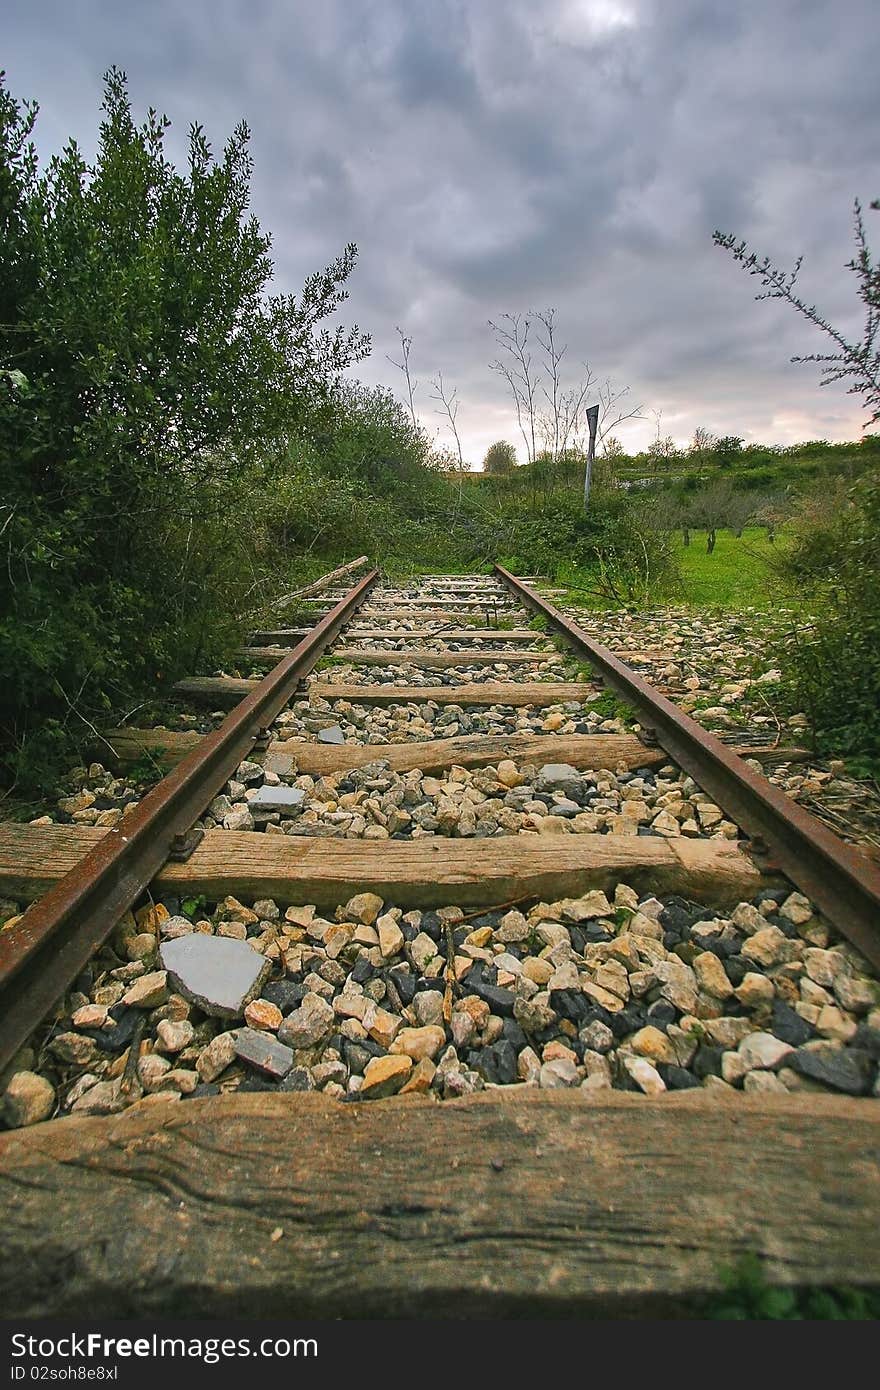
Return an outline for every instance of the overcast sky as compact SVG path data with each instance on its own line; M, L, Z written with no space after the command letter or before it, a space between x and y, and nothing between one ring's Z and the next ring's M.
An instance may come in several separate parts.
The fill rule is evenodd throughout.
M153 104L171 117L170 151L180 157L189 121L200 120L217 147L243 116L253 130L254 210L273 236L278 288L293 290L352 239L360 249L345 318L372 333L373 353L358 371L363 380L403 386L385 354L396 355L395 326L412 335L419 415L447 443L428 391L437 372L458 389L464 454L474 465L499 436L517 442L515 418L502 381L487 367L495 354L487 319L553 305L573 370L583 361L630 392L647 417L619 431L627 448L645 447L661 411L661 431L684 444L697 426L768 442L858 438L867 413L840 387L819 388L815 367L789 364L791 354L822 350L822 339L786 305L754 302L757 286L711 238L716 227L733 232L786 266L803 252L802 294L857 338L862 318L851 271L853 200L880 197L877 142L880 35L875 0L449 0L137 0L5 0L2 59L11 92L40 102L37 145L48 154L73 135L93 153L103 72L113 62L127 70L136 114ZM880 245L880 213L868 212L869 233Z

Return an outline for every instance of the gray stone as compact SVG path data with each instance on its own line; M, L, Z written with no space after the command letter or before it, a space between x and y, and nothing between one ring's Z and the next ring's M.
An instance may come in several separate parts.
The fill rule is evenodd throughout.
M568 1059L558 1058L542 1064L539 1075L539 1084L542 1089L557 1089L574 1087L578 1085L581 1079L575 1064Z
M611 1029L599 1020L594 1020L579 1031L579 1038L586 1048L597 1053L603 1054L609 1051L614 1044L614 1035Z
M415 996L412 1007L419 1025L424 1026L439 1024L442 1020L443 1012L443 994L435 990L419 991Z
M245 942L233 938L195 933L162 943L159 957L175 988L189 1000L211 1016L234 1019L241 1017L248 1002L257 997L272 968L271 962Z
M313 1046L329 1033L334 1023L335 1015L333 1007L318 994L310 993L305 996L300 1007L289 1014L283 1021L278 1030L278 1036L281 1041L298 1050Z
M319 730L317 734L317 741L326 744L344 744L345 740L343 731L338 724Z
M870 1078L868 1061L864 1053L827 1046L818 1048L807 1045L798 1049L787 1057L788 1065L801 1075L848 1094L860 1095L867 1091Z
M234 1044L237 1056L250 1065L273 1078L282 1079L290 1070L293 1063L293 1051L276 1040L272 1035L248 1027L244 1027L235 1031Z
M283 1091L307 1092L315 1090L315 1082L308 1068L299 1066L292 1068L282 1080L279 1089Z
M306 793L299 788L282 785L274 786L267 786L263 785L250 799L249 804L251 811L259 811L264 812L281 811L288 812L302 807L306 800Z
M579 789L582 781L582 775L572 765L548 763L539 770L534 783L536 790L540 792L560 791L564 793Z

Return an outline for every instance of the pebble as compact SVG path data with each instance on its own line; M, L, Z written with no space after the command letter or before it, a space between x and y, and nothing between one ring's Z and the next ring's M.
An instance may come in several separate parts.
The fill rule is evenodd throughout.
M748 1034L739 1044L738 1053L748 1071L759 1069L775 1069L792 1051L791 1046L766 1031Z
M234 1030L234 1047L237 1056L251 1066L270 1077L281 1080L293 1066L294 1056L292 1049L284 1045L269 1034L249 1027L244 1027Z
M236 1038L234 1030L217 1034L203 1049L199 1055L196 1064L196 1069L202 1081L206 1083L212 1083L233 1063L237 1055L236 1048Z
M434 1059L446 1044L445 1030L437 1025L428 1025L420 1028L402 1028L390 1044L390 1054L403 1054L410 1057L415 1062L419 1062L425 1058Z
M364 1074L363 1084L357 1094L359 1099L370 1100L378 1099L396 1094L408 1079L413 1068L413 1059L407 1055L389 1055L372 1059L367 1065Z
M623 1067L630 1078L643 1093L649 1095L658 1095L666 1091L666 1086L661 1076L655 1067L645 1057L622 1057Z
M300 1006L284 1017L278 1029L278 1037L281 1042L299 1050L313 1046L328 1034L333 1024L335 1016L333 1007L319 994L309 993L304 998Z
M453 1099L493 1085L520 1084L599 1091L615 1086L651 1095L701 1085L710 1091L837 1090L867 1096L876 1085L880 1040L876 984L854 951L840 947L803 894L772 890L721 915L675 899L645 896L624 882L556 903L518 904L463 921L460 908L414 912L360 892L324 919L313 905L227 900L205 905L194 922L173 898L129 915L115 935L121 958L70 998L48 1051L45 1080L68 1109L88 1103L109 1114L127 1102L105 1068L121 1066L135 1020L151 1010L138 1070L149 1100L245 1085L372 1099L402 1091ZM415 839L425 836L570 835L604 833L737 837L737 826L677 767L583 771L552 760L554 733L623 730L628 720L607 720L588 706L592 688L585 682L584 701L524 711L500 704L480 711L431 701L384 708L298 697L277 719L273 733L291 753L274 771L246 761L210 806L204 823L300 836ZM748 705L751 679L722 669L714 637L724 623L683 616L676 632L657 626L676 645L663 656L664 677L707 723L733 728L737 710ZM547 737L547 758L427 775L394 773L382 759L382 743L518 730ZM297 741L376 743L376 760L351 772L314 778L295 774ZM73 789L61 816L101 816L110 784L121 799L126 786L99 768ZM217 951L243 952L218 994L216 980L184 980L165 956L178 950L184 962L218 963ZM451 1023L444 1021L446 922L454 932L455 974ZM654 620L623 614L608 638L615 647ZM776 783L795 796L815 779L790 766ZM426 672L428 686L473 679L463 664L449 675ZM152 977L167 972L166 992L151 1002ZM66 1067L90 1070L72 1083ZM161 971L152 969L158 940ZM377 668L369 680L390 678Z
M162 1053L174 1054L180 1052L191 1044L195 1036L195 1030L191 1022L185 1020L181 1021L162 1020L157 1025L157 1046Z
M165 970L160 970L143 975L132 984L123 996L122 1003L127 1007L153 1008L165 1002L168 994L167 974Z
M259 1030L277 1031L283 1020L283 1014L276 1004L262 998L258 998L249 1002L246 1006L244 1012L245 1021L249 1027Z
M47 1120L54 1111L56 1098L54 1088L46 1078L31 1071L24 1070L13 1074L7 1085L3 1099L3 1112L7 1125L12 1128L26 1127Z

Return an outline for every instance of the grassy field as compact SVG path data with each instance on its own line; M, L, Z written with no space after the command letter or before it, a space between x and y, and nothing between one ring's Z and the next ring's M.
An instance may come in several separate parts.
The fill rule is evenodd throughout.
M769 543L762 528L747 528L739 539L730 531L718 531L716 546L712 554L707 554L705 533L693 532L690 546L685 547L680 538L676 539L676 557L682 576L684 601L695 605L736 608L750 606L769 606L776 598L776 587L772 567L773 561L783 543L779 538L774 546Z

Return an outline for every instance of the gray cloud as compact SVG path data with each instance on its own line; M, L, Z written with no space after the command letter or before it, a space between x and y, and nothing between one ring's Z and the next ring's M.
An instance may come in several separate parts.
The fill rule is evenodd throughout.
M102 70L114 62L128 70L135 107L160 106L173 120L170 149L179 158L189 121L200 120L217 146L243 116L253 129L254 210L273 235L278 284L291 290L353 238L361 250L347 314L373 334L374 352L360 374L394 385L395 324L412 334L424 423L437 429L426 381L438 371L459 387L462 437L474 463L497 435L517 436L502 384L487 368L494 351L486 321L506 311L554 305L572 363L587 359L600 376L631 384L634 398L663 413L663 427L684 443L697 424L768 440L857 435L865 413L842 389L819 391L817 373L787 359L819 347L815 334L782 305L753 303L756 287L710 240L715 226L735 232L785 264L805 252L804 294L856 335L861 311L845 263L851 255L851 200L875 198L878 40L872 0L760 0L506 0L503 5L466 0L327 0L320 6L274 0L133 4L12 0L7 9L5 62L11 89L40 100L39 146L48 153L74 133L88 153L94 148ZM654 431L651 421L631 426L625 440L635 448Z

